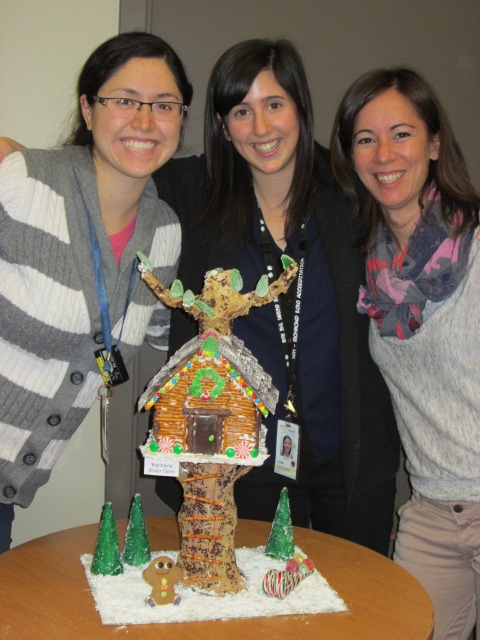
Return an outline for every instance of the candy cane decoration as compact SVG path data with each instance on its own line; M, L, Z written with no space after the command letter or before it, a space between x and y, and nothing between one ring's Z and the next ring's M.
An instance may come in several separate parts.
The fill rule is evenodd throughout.
M268 571L263 580L263 591L268 595L279 599L283 599L303 580L314 572L314 565L312 560L306 558L298 562L294 559L290 559L287 563L286 569L283 572L275 569Z

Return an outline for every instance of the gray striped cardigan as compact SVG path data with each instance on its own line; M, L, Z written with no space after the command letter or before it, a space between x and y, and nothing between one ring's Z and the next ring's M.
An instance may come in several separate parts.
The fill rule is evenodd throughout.
M146 253L153 265L156 276L168 286L175 277L180 249L181 233L177 217L167 204L159 200L153 181L149 182L141 200L134 233L123 252L120 265L116 263L107 233L102 223L93 162L86 147L68 147L51 151L29 150L11 155L0 164L0 502L29 506L38 487L47 482L55 462L95 401L101 381L94 354L99 347L95 339L102 330L92 264L87 215L91 217L99 243L108 296L113 338L118 340L123 317L132 262L138 250ZM138 277L123 327L121 350L125 362L130 362L145 337L156 348L167 349L169 314Z

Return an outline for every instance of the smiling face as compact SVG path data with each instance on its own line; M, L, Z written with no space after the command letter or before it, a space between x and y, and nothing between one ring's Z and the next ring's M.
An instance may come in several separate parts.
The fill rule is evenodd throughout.
M225 136L250 166L254 178L263 174L276 174L283 176L290 181L294 171L296 149L300 130L296 106L287 92L279 84L271 70L265 70L258 74L242 102L234 107L223 119L226 127Z
M430 161L438 159L439 149L439 139L437 135L430 137L425 123L419 116L409 99L395 89L388 89L365 105L355 119L352 150L354 166L359 178L372 195L379 203L389 228L400 245L404 246L421 211L418 202L427 179Z
M153 172L171 158L178 146L183 118L173 121L155 120L150 112L149 107L144 105L139 112L135 111L127 117L115 115L110 107L97 103L89 106L85 94L80 98L83 115L88 128L92 133L94 141L92 155L98 176L112 176L117 179L127 177L146 181ZM165 101L182 102L182 97L171 71L166 62L159 58L132 58L106 81L98 90L98 95L105 98L116 97L130 98L146 102Z

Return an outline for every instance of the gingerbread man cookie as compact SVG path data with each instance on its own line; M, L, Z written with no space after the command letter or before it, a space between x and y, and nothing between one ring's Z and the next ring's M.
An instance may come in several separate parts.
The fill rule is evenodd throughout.
M183 575L182 571L169 556L159 556L152 561L142 574L143 579L152 587L152 592L146 599L146 603L151 606L167 604L172 603L179 604L181 598L175 594L175 585L182 579Z

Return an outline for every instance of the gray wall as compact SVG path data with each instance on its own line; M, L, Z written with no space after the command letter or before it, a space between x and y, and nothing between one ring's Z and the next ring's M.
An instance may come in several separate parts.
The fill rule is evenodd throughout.
M480 92L480 0L404 0L395 3L382 0L130 0L135 8L137 18L148 22L140 25L165 38L177 51L186 65L195 90L184 149L185 154L201 151L204 96L209 73L215 61L225 49L241 40L254 37L286 37L294 41L303 56L312 91L316 120L316 135L319 142L327 145L337 104L348 85L363 71L377 66L406 65L413 66L427 77L436 90L447 110L468 163L474 183L480 189L480 149L476 127L479 116Z

